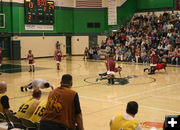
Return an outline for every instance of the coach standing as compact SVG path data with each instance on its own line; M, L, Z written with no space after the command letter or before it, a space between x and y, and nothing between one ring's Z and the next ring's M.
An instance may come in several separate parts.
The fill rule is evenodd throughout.
M79 130L84 130L83 125L83 123L81 111L78 94L75 91L71 90L72 84L72 76L68 74L62 75L61 86L53 90L49 95L47 104L46 109L44 112L42 119L40 122L40 130L51 130L49 129L56 130L67 130L65 129L71 130L75 130L76 128L76 123Z

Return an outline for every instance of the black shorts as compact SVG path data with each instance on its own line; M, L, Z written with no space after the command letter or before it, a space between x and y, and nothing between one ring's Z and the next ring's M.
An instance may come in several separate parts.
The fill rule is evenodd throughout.
M33 87L31 82L29 85L28 83L28 88L30 89L34 88Z

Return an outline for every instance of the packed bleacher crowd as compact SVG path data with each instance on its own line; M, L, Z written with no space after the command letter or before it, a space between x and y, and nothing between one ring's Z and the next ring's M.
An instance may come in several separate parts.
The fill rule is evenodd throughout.
M99 47L94 47L87 49L86 47L85 56L87 56L91 59L100 59L103 54L104 54L103 51L105 51L105 55L108 54L114 54L114 59L118 61L137 62L145 63L149 63L151 50L154 49L159 56L158 62L162 62L162 60L168 63L173 64L180 64L180 17L179 13L174 13L172 10L172 13L166 12L164 12L158 16L154 12L145 14L134 15L134 16L130 22L126 24L128 25L119 27L117 31L107 36L106 40L101 42L101 46Z

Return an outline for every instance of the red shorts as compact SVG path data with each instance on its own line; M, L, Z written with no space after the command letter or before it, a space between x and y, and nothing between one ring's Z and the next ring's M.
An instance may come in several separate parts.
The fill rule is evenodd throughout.
M155 67L156 70L165 69L165 63L160 63L162 64L157 64Z
M61 61L61 57L57 57L56 55L56 61L60 61L59 62Z
M118 72L119 68L117 66L114 70L114 72Z
M34 64L34 60L29 60L29 64Z

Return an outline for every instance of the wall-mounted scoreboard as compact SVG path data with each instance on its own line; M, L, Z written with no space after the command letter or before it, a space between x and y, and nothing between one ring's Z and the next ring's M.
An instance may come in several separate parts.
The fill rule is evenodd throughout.
M25 0L25 24L29 24L44 25L53 25L54 23L54 1L40 0Z

